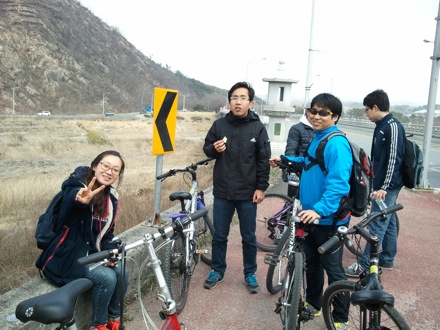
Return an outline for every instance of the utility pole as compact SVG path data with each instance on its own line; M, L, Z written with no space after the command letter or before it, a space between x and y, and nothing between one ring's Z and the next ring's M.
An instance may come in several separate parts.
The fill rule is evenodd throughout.
M105 95L107 94L111 94L108 92L104 93L103 92L102 103L102 114L105 115Z
M13 93L12 96L12 114L15 115L15 88L16 87L12 88Z
M308 61L307 72L307 76L305 88L304 109L307 108L311 86L314 84L311 82L312 74L313 50L314 52L313 45L313 36L314 20L315 0L312 0L312 5L311 24L310 28L309 45Z
M425 189L429 188L430 186L427 178L429 165L429 152L431 145L433 127L435 110L436 100L436 96L438 88L438 84L440 52L440 0L439 3L438 15L435 19L437 23L436 28L436 32L434 44L433 56L431 57L432 63L431 75L429 92L427 110L427 115L425 123L425 131L423 143L424 169L422 177L422 184Z

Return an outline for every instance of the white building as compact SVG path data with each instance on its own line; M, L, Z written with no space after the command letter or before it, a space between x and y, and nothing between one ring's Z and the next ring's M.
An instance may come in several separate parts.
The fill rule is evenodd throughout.
M281 62L274 78L263 78L263 82L268 82L268 91L267 104L262 108L263 115L268 117L267 122L268 120L267 130L271 141L272 155L278 155L284 152L287 138L290 127L298 122L301 114L295 115L295 107L293 103L293 85L298 83L298 80L294 80L286 76L286 72L283 68L285 63Z

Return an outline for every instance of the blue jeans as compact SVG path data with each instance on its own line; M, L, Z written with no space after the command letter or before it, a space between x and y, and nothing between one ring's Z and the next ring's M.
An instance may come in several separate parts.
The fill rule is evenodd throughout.
M386 267L393 267L395 257L397 253L397 231L396 214L394 213L388 215L386 220L383 223L380 218L373 221L368 225L369 233L378 237L382 250L379 257L379 265ZM396 189L387 191L385 202L388 207L395 205L399 193L401 189ZM370 244L367 243L362 256L358 262L362 269L369 269L369 254ZM376 203L375 203L373 199L371 211L376 212L380 210Z
M211 266L212 270L219 272L224 274L227 268L226 259L228 236L233 215L236 209L239 220L239 226L242 239L242 247L243 259L244 275L249 274L254 274L257 269L257 263L256 258L257 254L256 235L256 213L257 205L251 200L245 200L241 201L235 200L230 200L214 197L213 210L214 234L212 242L212 261Z
M92 291L92 315L91 326L105 325L108 321L109 318L114 319L118 318L120 315L120 308L121 294L120 290L121 278L121 268L119 264L118 267L110 267L100 266L90 271L89 267L94 264L90 264L85 266L85 277L91 280L94 285ZM126 269L125 275L124 292L124 297L127 290L128 284L128 273Z

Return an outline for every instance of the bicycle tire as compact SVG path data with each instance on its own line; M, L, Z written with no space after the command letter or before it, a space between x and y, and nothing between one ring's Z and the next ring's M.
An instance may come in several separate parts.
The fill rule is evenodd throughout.
M267 193L263 201L257 205L256 220L256 230L257 248L262 251L269 252L275 251L277 245L284 231L286 222L289 215L287 211L276 218L273 217L287 205L285 204L293 204L294 200L287 195L276 193ZM277 225L268 227L269 220L277 222Z
M214 229L213 222L207 213L203 218L207 229L203 235L198 239L199 249L205 249L206 251L207 252L201 254L200 257L202 261L206 264L210 266L212 261L212 241L214 233Z
M163 272L166 283L170 291L172 297L176 304L176 308L178 313L182 312L185 306L188 295L188 289L190 277L187 271L186 264L185 237L178 235L168 244L164 247Z
M332 330L337 330L333 322L342 322L346 319L351 330L363 330L368 329L367 325L361 323L364 312L360 306L355 306L349 303L348 317L346 318L339 319L335 309L343 309L347 301L349 302L350 296L357 288L357 284L354 282L345 280L335 282L328 286L323 295L323 304L322 308L324 320L327 329ZM397 310L393 307L387 306L383 306L379 311L381 320L380 329L389 329L410 330L409 326L405 320ZM371 313L367 309L366 313ZM343 299L347 299L344 303ZM339 314L340 318L343 314Z
M300 293L303 288L304 274L303 270L304 260L303 254L298 251L294 253L294 265L290 265L294 268L289 272L288 284L287 287L287 291L282 294L282 297L284 309L284 313L280 314L284 314L284 318L283 323L285 330L295 330L300 328L300 324L301 318L297 316L300 314L300 304L302 305L303 302L304 292ZM286 298L284 302L284 295Z
M272 264L269 265L266 278L266 287L269 293L276 294L281 291L283 283L287 270L288 255L287 254L289 246L290 240L290 230L285 231L278 244L272 256ZM276 259L276 266L274 263Z
M348 251L350 252L357 257L360 258L362 257L365 245L365 240L359 235L353 235L350 237L352 238L348 237L344 240L344 244ZM397 213L396 214L396 223L397 237L398 237L400 229L400 225L399 220Z

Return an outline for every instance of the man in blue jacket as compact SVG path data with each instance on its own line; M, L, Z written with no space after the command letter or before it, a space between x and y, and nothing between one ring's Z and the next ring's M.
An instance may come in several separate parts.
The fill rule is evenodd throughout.
M223 280L226 269L226 254L229 231L233 215L237 211L242 242L243 264L246 289L253 294L258 292L259 286L255 273L257 269L256 222L256 216L257 204L262 202L265 196L265 191L268 187L269 173L270 143L266 129L256 113L250 110L252 106L255 93L254 89L246 82L238 82L228 92L230 111L226 116L215 121L207 134L203 148L206 156L216 159L213 177L213 194L214 198L213 209L214 232L212 244L212 257L211 272L204 284L205 289L212 289Z
M374 172L373 187L374 192L373 199L380 200L384 200L387 207L395 205L400 191L403 185L401 170L403 160L405 152L405 132L403 127L399 121L389 112L390 104L387 93L382 90L375 90L364 98L363 104L365 107L365 111L369 119L376 124L373 136L371 152ZM394 259L397 253L397 232L396 213L389 214L386 221L374 221L369 224L368 229L371 234L377 236L382 247L379 259L379 265L383 269L392 270L394 263ZM348 276L357 277L365 270L369 269L369 244L367 244L364 250L363 256L355 263L344 269ZM371 211L374 212L379 211L378 205L373 201Z
M306 278L306 296L308 308L316 318L321 315L322 299L324 284L324 268L327 274L329 284L346 278L342 264L343 248L339 247L336 251L322 255L318 253L318 248L336 233L338 227L343 225L347 226L350 219L350 213L341 219L335 216L341 201L350 191L349 180L353 164L351 148L347 139L343 136L335 136L329 139L324 149L324 162L327 174L322 171L319 165L311 161L311 157L316 158L316 151L320 142L331 132L340 131L336 125L342 113L342 102L332 94L324 93L316 96L312 99L310 109L307 110L307 116L315 132L315 136L310 144L306 155L297 157L289 156L274 157L270 159L271 166L276 167L275 161L287 160L291 162L299 163L303 168L300 181L300 200L303 208L298 214L303 223L312 223L319 218L319 223L306 237L303 245L307 263ZM348 329L348 299L343 304L336 306L335 323L336 329Z

